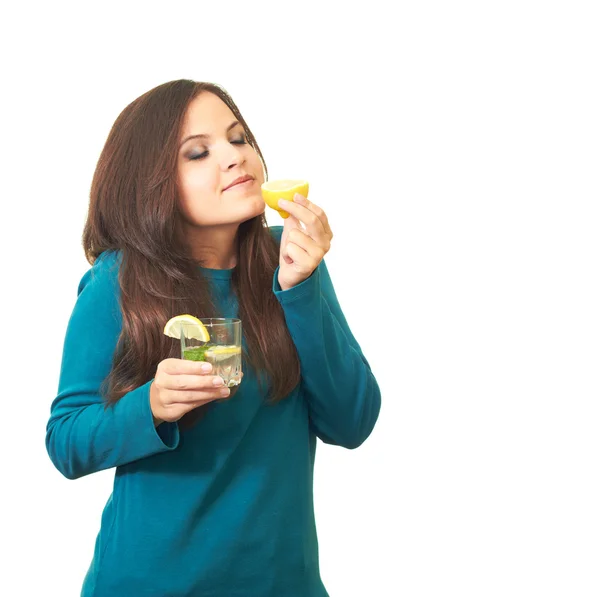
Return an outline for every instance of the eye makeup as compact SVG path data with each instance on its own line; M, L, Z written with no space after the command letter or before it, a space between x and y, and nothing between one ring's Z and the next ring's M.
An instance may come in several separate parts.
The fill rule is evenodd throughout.
M189 160L200 160L206 158L209 154L208 150L205 150L202 152L195 151L186 156ZM243 145L247 144L247 140L245 135L243 135L238 139L233 140L229 142L237 145Z

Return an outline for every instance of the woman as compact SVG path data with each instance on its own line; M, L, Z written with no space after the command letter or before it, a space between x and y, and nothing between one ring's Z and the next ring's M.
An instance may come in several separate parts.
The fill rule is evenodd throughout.
M114 489L103 513L93 559L82 588L82 596L322 597L327 594L320 578L313 504L313 474L316 440L355 449L371 434L380 410L379 388L338 304L323 258L333 237L324 211L300 195L280 206L291 214L283 228L267 228L260 188L267 171L257 142L231 98L219 86L179 79L150 90L125 108L112 127L94 174L83 244L92 268L84 275L66 334L58 395L52 405L45 443L54 465L70 480L116 466ZM168 319L183 312L199 316L240 317L244 325L245 378L234 396L203 363L177 359L177 343L161 333Z

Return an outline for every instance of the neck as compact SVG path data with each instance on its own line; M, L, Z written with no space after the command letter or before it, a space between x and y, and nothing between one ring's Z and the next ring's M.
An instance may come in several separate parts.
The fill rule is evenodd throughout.
M213 269L231 269L237 265L237 240L238 224L233 225L215 226L189 229L187 232L187 237L193 258L200 263L203 267Z

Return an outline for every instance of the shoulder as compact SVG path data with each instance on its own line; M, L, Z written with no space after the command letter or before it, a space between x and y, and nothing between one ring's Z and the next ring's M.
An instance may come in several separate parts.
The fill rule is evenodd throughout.
M116 334L121 324L119 273L121 258L119 253L112 251L100 255L95 261L92 267L86 271L79 283L76 300L69 324L72 329L85 330L86 334L99 334L98 339L104 333L97 330L111 331Z
M90 269L83 275L78 288L78 296L86 289L88 293L93 290L95 294L106 292L114 295L118 288L118 278L119 270L122 259L122 253L119 251L107 251L100 254Z

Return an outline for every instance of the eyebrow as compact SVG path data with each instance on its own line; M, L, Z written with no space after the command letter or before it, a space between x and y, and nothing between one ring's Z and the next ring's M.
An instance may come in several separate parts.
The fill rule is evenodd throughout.
M194 135L191 135L187 137L181 142L180 147L181 147L188 141L192 139L204 139L210 137L210 135L206 134L198 134ZM227 127L226 132L230 131L238 125L240 124L240 122L236 120Z

